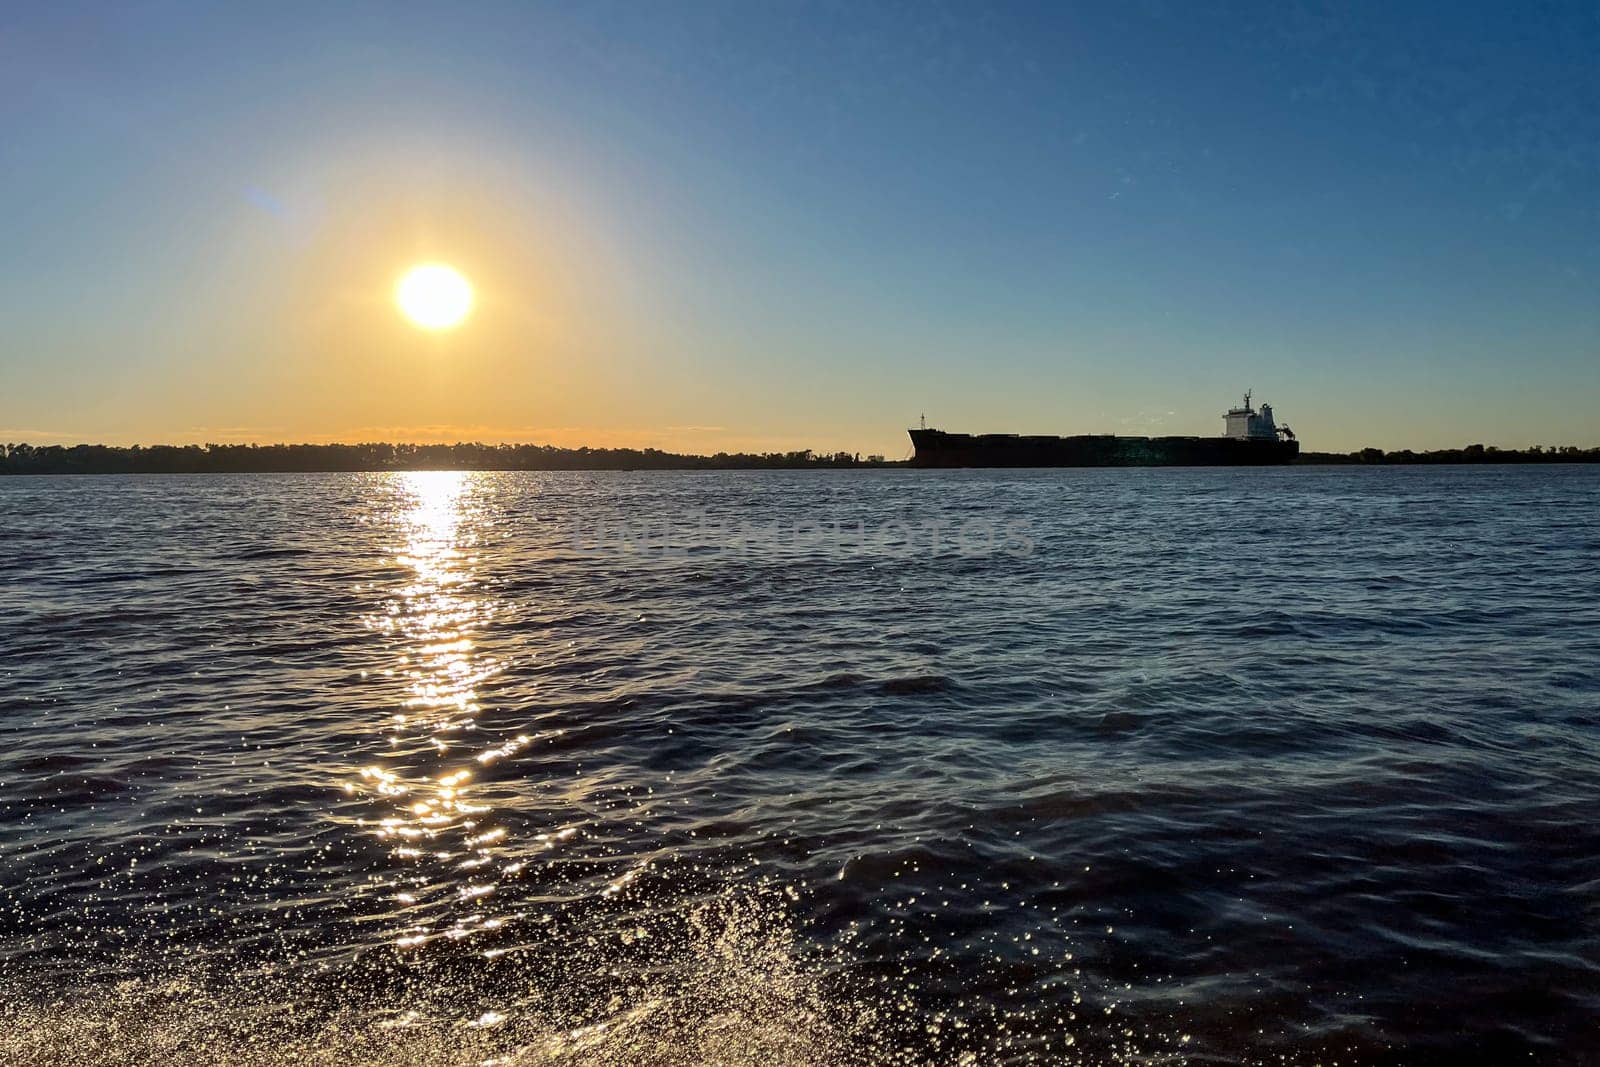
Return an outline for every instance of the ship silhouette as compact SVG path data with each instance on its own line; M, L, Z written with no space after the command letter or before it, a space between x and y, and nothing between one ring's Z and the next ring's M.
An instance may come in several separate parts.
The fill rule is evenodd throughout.
M1242 405L1224 413L1225 434L1218 437L1175 436L1139 437L1104 434L1071 436L953 433L921 425L908 431L916 451L910 464L920 467L1058 467L1275 465L1293 462L1300 447L1290 427L1276 425L1270 404L1252 407L1250 390L1245 392Z

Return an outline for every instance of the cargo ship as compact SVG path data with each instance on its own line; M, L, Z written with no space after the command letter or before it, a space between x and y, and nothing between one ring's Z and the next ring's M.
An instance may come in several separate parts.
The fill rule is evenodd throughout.
M920 427L908 430L916 451L911 466L939 468L988 467L1191 466L1275 465L1293 462L1300 448L1291 428L1276 425L1270 404L1253 407L1248 390L1241 405L1224 413L1225 433L1221 437L1084 435L1066 436L952 433L927 427L925 417Z

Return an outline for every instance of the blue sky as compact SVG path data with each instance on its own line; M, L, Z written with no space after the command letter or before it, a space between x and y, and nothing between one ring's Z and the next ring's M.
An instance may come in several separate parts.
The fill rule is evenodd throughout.
M13 6L0 16L0 437L13 440L264 440L396 436L905 452L902 430L920 414L951 430L1219 433L1221 411L1250 385L1315 448L1600 442L1600 8L1554 3L1529 16L1504 5L1145 5L602 4ZM455 262L481 288L483 312L450 339L411 337L382 296L411 257Z

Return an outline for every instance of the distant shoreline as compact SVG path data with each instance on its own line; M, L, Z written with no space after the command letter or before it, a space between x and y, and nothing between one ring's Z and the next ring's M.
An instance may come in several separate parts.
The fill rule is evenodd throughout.
M274 473L315 473L438 470L528 471L584 471L916 468L908 461L843 452L723 453L700 455L649 449L558 448L552 446L463 443L444 445L365 443L349 444L136 446L0 444L0 475ZM1295 465L1379 465L1600 463L1600 448L1503 449L1473 444L1464 448L1423 452L1367 449L1349 453L1302 452Z
M1484 464L1600 463L1600 447L1584 449L1573 446L1545 448L1537 446L1527 449L1505 449L1475 444L1464 448L1416 452L1412 450L1385 451L1372 447L1349 453L1301 452L1295 465L1407 465Z
M96 445L54 446L0 443L0 475L53 474L349 473L421 470L546 471L866 468L906 466L907 461L842 452L722 453L707 456L650 449L565 448L535 445L361 443L355 444L192 445L116 446Z

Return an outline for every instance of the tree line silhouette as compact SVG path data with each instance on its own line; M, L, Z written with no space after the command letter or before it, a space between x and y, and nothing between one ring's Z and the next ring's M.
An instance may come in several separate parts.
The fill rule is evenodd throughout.
M504 470L789 469L873 467L899 465L879 456L862 457L856 452L817 453L810 450L764 453L679 454L651 448L562 448L553 446L467 443L445 444L236 444L116 446L86 444L40 446L0 443L0 474L223 473L400 471L437 469Z
M1533 446L1527 449L1501 449L1474 443L1464 448L1416 452L1411 450L1387 451L1371 447L1348 453L1302 452L1297 459L1300 464L1462 464L1485 463L1600 463L1600 448L1585 449L1574 446Z
M451 469L478 470L603 470L818 469L904 466L905 462L847 452L819 453L809 450L761 453L682 454L650 448L564 448L546 445L461 443L451 444L234 444L123 446L83 444L68 446L0 443L0 475L49 474L339 472ZM1517 450L1474 444L1464 448L1429 451L1364 449L1349 453L1301 452L1299 464L1600 463L1600 448L1539 447Z

